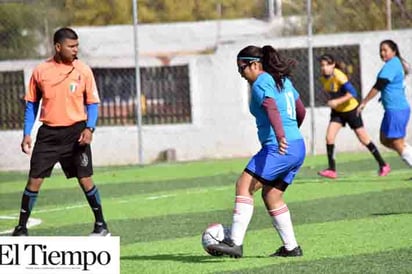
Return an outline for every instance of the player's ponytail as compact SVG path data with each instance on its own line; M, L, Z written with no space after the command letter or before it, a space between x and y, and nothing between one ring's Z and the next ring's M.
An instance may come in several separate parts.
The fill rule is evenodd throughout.
M297 62L296 60L287 58L283 58L272 46L267 45L262 48L263 59L262 60L263 70L270 74L274 79L278 88L281 89L283 88L283 79L290 76L294 67L296 66Z

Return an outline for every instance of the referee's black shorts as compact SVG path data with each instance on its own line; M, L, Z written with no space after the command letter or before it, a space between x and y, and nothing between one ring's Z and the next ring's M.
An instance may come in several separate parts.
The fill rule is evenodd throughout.
M86 125L85 122L79 122L73 125L62 127L51 127L43 124L39 129L33 151L30 163L30 169L29 176L32 178L41 178L50 177L53 168L56 163L59 162L67 178L77 177L78 178L88 177L93 174L92 157L90 145L80 146L78 140Z
M362 114L357 115L357 108L354 108L356 109L346 112L339 112L332 109L330 116L330 122L336 122L342 124L343 127L347 124L345 123L349 124L350 128L354 130L363 127L363 121L361 115Z

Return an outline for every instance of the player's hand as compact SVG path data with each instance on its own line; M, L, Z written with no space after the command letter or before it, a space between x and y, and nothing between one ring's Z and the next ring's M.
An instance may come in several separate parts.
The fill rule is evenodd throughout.
M357 116L359 116L365 107L365 103L361 103L358 107L356 113L357 111Z
M282 137L279 141L278 139L279 150L279 154L282 154L283 155L287 153L287 151L288 145L285 137Z
M29 155L31 154L32 140L30 135L25 135L27 136L24 136L21 144L21 148L22 152Z
M328 100L328 101L327 103L330 108L335 109L338 105L337 101L335 100Z
M93 136L93 134L89 129L85 128L81 133L79 138L78 141L80 145L86 145L91 143Z

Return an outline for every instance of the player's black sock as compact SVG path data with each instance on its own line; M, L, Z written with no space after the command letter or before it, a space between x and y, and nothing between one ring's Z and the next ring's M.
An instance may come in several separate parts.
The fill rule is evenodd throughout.
M327 149L327 154L329 167L328 169L335 171L336 169L336 165L334 155L334 144L328 144L326 145Z
M366 146L373 155L376 160L378 163L380 167L382 167L386 164L382 157L381 156L379 151L376 146L375 146L373 142L371 142L367 145Z
M85 191L85 194L88 202L94 214L96 223L105 223L103 216L103 213L100 198L99 192L96 186L93 186L89 191Z
M19 226L21 226L26 227L31 211L34 206L37 199L38 193L37 191L32 191L26 188L25 189L22 196L21 202L21 206L19 220Z

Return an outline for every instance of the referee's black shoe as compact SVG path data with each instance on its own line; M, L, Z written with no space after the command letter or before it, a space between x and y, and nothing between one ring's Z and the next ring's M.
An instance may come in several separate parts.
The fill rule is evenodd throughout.
M111 234L108 229L106 223L95 223L94 228L94 230L88 235L91 236L103 236L103 237L107 236L111 236Z
M232 240L229 238L230 239L225 239L218 244L212 245L211 244L208 248L217 252L219 252L234 258L241 258L243 255L243 246L241 245L239 246L234 244Z
M284 246L281 246L276 252L268 256L273 257L294 257L303 256L303 252L300 246L298 246L291 250L287 250Z
M17 226L16 226L12 234L12 236L28 236L28 231L26 227L24 226L19 225Z

